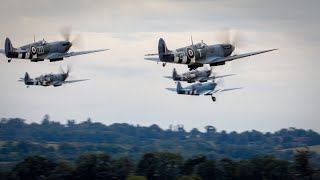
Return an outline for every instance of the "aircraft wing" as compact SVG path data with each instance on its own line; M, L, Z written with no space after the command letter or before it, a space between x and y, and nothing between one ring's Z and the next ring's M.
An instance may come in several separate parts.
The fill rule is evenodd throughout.
M196 93L200 94L198 95L211 95L213 92L213 90L204 90Z
M77 82L86 81L91 79L81 79L79 80L73 80L63 81L62 83L64 84Z
M61 53L55 53L48 55L47 59L52 59L65 58L75 56L87 54L99 52L104 51L110 50L108 49L100 49L102 50L98 50L82 51L77 52Z
M222 89L218 89L213 91L212 93L218 93L228 91L235 90L242 89L242 87L237 87L239 88L234 88Z
M228 74L228 75L214 76L208 77L208 79L215 79L222 78L230 76L233 76L237 74Z
M218 63L222 62L231 61L233 60L242 58L251 56L264 53L274 51L279 49L271 49L269 50L259 51L255 52L242 54L230 56L221 58L222 57L214 57L208 58L205 60L200 62L200 61L198 62L205 64Z

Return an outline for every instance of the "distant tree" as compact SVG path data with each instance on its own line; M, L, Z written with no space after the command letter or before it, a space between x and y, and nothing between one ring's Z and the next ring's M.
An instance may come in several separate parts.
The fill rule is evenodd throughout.
M71 128L75 126L76 124L75 120L68 120L67 123L67 127Z
M198 165L196 173L198 175L204 180L210 180L217 179L218 177L218 171L217 169L215 160L208 160Z
M205 127L206 131L206 133L216 133L216 128L213 126L208 125L208 126Z
M289 171L289 164L290 163L279 160L277 160L274 156L266 155L267 156L262 156L251 159L251 163L253 166L253 173L256 178L261 179L272 179L276 180L291 179L292 177Z
M314 172L311 166L309 161L311 157L311 154L309 150L307 149L299 149L301 150L296 150L296 154L294 156L294 161L296 173L296 176L301 177L307 177L312 178L313 172Z
M236 180L237 179L254 180L257 179L254 174L254 165L247 160L243 160L239 161L237 166L236 173L236 178L237 176Z
M221 179L227 180L231 180L236 179L236 171L237 165L232 159L224 158L220 160L219 165L221 169Z
M46 126L50 124L50 117L47 113L46 115L43 116L45 117L43 117L41 125Z
M148 180L156 179L159 175L158 173L159 169L158 170L159 161L158 157L153 153L147 153L143 155L141 159L138 163L137 168L137 175L145 176Z
M158 159L159 160L158 167L158 174L160 179L172 180L177 178L180 174L180 171L183 159L182 158L179 154L165 152L163 153L157 153Z
M177 180L201 180L201 178L197 176L181 176L180 178L179 176Z
M132 173L134 170L134 164L131 159L130 159L126 157L122 157L118 159L117 159L112 162L112 166L114 177L117 179L126 179L130 173Z
M193 128L190 132L190 134L192 137L199 138L201 137L201 133L197 128Z
M38 179L43 179L47 177L54 168L57 165L46 158L41 156L30 156L23 161L19 163L13 168L12 173L12 178L15 179L31 180Z
M113 175L111 163L111 159L109 155L102 153L100 154L89 154L80 156L76 163L75 177L80 180L95 179L112 179Z
M9 180L10 178L10 171L5 171L0 169L0 179L3 180Z
M63 160L59 162L58 162L56 167L51 171L49 176L48 176L47 180L57 180L72 179L73 177L74 169L71 163L67 161Z
M206 156L200 155L199 156L195 156L186 160L182 166L181 169L181 173L184 175L192 175L194 172L196 166L201 163L205 162L207 160Z
M139 176L129 175L126 180L148 180L143 176Z

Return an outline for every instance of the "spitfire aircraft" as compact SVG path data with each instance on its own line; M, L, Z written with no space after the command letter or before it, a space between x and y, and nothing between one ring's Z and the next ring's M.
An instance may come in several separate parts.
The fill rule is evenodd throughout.
M92 50L86 51L72 52L68 52L70 48L71 48L73 44L74 43L70 41L70 33L66 33L64 36L66 40L62 41L48 42L44 40L36 42L22 46L18 48L14 48L9 38L6 38L5 43L5 49L0 49L0 53L4 54L8 58L8 63L9 61L10 63L13 58L18 59L29 59L33 62L44 61L44 59L49 59L50 61L51 62L60 61L68 57L80 55L104 51L108 50L109 49Z
M27 87L28 87L31 85L50 86L55 86L53 87L61 86L64 84L77 82L89 80L90 79L72 80L67 81L66 79L68 78L70 70L70 68L69 67L65 73L62 68L61 71L61 72L57 74L48 74L42 75L33 79L31 78L30 77L28 73L26 71L25 77L18 80L24 82Z
M218 83L214 82L215 81L203 83L197 83L186 87L182 87L180 82L178 80L177 87L175 88L165 88L168 90L177 92L178 94L191 95L211 95L212 99L212 101L216 101L216 97L213 96L214 93L223 92L233 90L242 89L240 88L221 89L217 89Z
M166 78L172 79L175 81L185 81L189 83L193 83L198 81L201 82L206 82L209 80L217 79L220 78L234 75L236 74L234 74L219 76L213 75L215 76L211 76L212 72L212 69L197 70L193 70L182 74L180 76L177 72L175 68L174 67L172 76L163 76Z
M204 64L208 64L211 66L216 66L225 65L226 62L241 58L255 55L273 51L278 49L273 49L242 54L237 55L233 55L235 48L236 43L230 41L231 38L228 39L229 43L211 45L207 45L202 41L194 45L191 37L192 45L176 49L177 50L169 50L166 45L165 41L160 37L158 45L158 54L147 54L145 58L147 60L157 61L163 62L163 67L167 63L171 63L184 64L188 65L189 70L193 70L203 66ZM148 57L150 56L159 56L157 57Z

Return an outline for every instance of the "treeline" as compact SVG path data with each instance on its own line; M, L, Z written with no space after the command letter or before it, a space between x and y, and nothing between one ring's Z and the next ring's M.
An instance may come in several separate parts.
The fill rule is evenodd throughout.
M93 122L89 119L80 123L70 120L65 124L50 120L47 114L43 119L41 123L25 123L25 120L19 118L3 119L0 122L0 162L15 162L20 161L28 156L40 154L45 156L52 160L57 159L64 159L74 161L79 156L84 153L89 153L106 152L114 157L127 156L131 158L135 161L139 159L139 155L147 152L164 151L178 153L186 157L190 157L197 154L203 154L211 158L218 158L225 157L235 159L250 159L258 155L267 154L273 155L281 159L289 160L293 158L294 152L292 148L316 145L320 145L320 135L312 130L294 129L296 128L283 129L273 133L263 133L253 130L239 133L234 131L230 132L222 131L218 132L214 126L207 126L205 133L193 128L189 133L181 126L169 129L162 129L156 125L152 125L148 127L136 126L125 124L113 124L108 126L97 122ZM320 155L314 152L312 161L320 163Z
M202 180L215 180L213 179L226 180L243 179L250 180L271 179L275 180L306 179L320 179L319 170L313 168L309 161L311 154L306 150L299 150L296 153L292 162L277 159L272 156L266 156L258 157L248 160L235 161L231 159L225 158L217 160L200 155L185 159L179 154L165 152L149 153L144 154L137 163L127 157L113 158L107 154L103 153L97 154L89 154L80 156L75 163L63 160L58 162L50 160L42 156L31 156L16 164L12 170L8 171L0 171L0 179L6 180L13 179L17 179L32 180L36 179L57 180L66 179L70 180L105 179L152 180Z

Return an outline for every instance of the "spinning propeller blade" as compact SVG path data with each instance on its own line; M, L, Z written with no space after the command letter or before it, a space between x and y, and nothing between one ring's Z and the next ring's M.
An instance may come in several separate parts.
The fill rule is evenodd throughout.
M83 43L83 39L81 35L79 34L75 36L71 41L71 37L72 31L71 27L65 27L61 29L60 32L65 41L67 41L71 43L74 47L82 48Z

